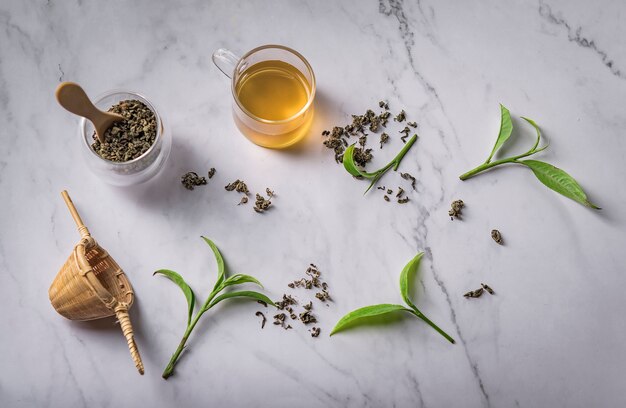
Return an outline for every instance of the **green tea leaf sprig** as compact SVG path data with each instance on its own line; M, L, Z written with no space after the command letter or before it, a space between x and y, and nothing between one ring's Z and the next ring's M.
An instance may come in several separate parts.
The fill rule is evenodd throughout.
M525 153L493 161L492 159L498 150L502 147L512 134L513 128L509 110L501 104L501 121L500 130L494 146L486 161L482 164L460 176L460 180L466 180L482 172L497 166L510 163L523 165L531 169L538 180L552 190L580 203L581 204L596 209L601 209L589 201L586 194L582 188L574 178L564 171L548 163L535 160L520 160L545 150L548 146L539 147L541 136L541 132L537 124L532 120L525 117L521 118L533 126L537 134L537 138L534 145Z
M415 305L412 301L409 294L410 290L409 284L410 278L416 271L423 255L423 251L414 257L403 269L400 276L400 290L402 298L408 307L402 305L392 304L380 304L363 307L355 310L347 314L341 318L330 333L331 336L336 333L343 330L347 327L362 319L371 317L384 315L400 311L407 312L419 318L425 322L450 342L454 344L455 340L424 315Z
M356 164L354 158L354 152L355 144L349 146L345 151L343 158L343 164L346 171L355 177L359 177L371 180L371 182L364 194L368 192L389 169L397 170L403 158L418 138L415 133L407 142L401 150L393 160L379 170L372 172L366 172L360 169Z
M213 289L194 317L193 313L196 305L194 292L191 288L179 274L173 271L165 269L157 270L154 274L159 274L165 276L177 285L182 291L187 301L188 307L187 327L177 349L172 356L162 375L165 380L173 375L175 366L184 348L191 333L202 316L206 312L222 301L227 299L236 298L248 298L259 301L264 302L269 305L275 306L275 304L266 296L258 292L245 290L243 291L224 291L227 287L239 285L246 283L252 283L262 287L261 283L255 278L249 275L239 274L227 277L225 265L221 254L216 245L209 238L202 237L212 250L216 260L218 268L218 277Z

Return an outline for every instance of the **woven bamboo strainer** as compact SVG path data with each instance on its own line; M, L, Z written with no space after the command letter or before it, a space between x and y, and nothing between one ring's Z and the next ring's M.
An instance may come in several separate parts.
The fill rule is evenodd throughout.
M57 312L70 320L90 320L108 317L115 315L119 322L123 333L127 341L130 353L140 374L144 375L144 367L134 339L133 330L128 311L133 302L134 294L131 284L120 267L104 249L100 247L90 234L73 204L67 192L63 190L62 195L77 226L81 239L55 278L49 290L50 301Z

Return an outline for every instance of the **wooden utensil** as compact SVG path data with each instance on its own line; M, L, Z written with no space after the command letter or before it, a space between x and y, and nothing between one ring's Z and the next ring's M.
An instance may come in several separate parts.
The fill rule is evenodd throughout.
M106 131L113 123L126 120L123 116L113 113L101 111L92 103L80 85L72 82L62 82L57 88L55 93L56 98L60 105L70 112L87 119L93 123L99 143L104 143L104 136Z
M78 228L81 239L57 275L49 289L49 298L56 311L63 316L71 320L90 320L108 317L115 315L119 322L130 351L131 356L139 373L144 375L144 367L134 338L134 334L129 315L129 308L133 305L134 295L133 288L123 271L108 253L95 240L90 234L83 222L67 192L63 190L62 195Z

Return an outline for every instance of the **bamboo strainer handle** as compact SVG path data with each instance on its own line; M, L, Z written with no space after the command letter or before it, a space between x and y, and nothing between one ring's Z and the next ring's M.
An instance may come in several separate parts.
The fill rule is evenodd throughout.
M84 224L71 199L69 195L66 190L63 190L61 194L78 228L78 232L80 233L82 239L90 236L88 229Z
M127 305L124 303L119 303L117 307L115 308L115 312L128 345L130 352L132 358L139 373L142 375L144 374L144 368L143 363L135 342L134 337L133 330L130 319Z

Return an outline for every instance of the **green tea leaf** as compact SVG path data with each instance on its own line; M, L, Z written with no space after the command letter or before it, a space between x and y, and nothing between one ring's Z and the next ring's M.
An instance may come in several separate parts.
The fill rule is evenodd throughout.
M421 259L423 256L423 252L419 252L411 261L409 261L400 274L400 289L401 295L406 304L411 308L413 314L425 322L449 341L454 344L456 342L450 336L422 313L411 300L409 292L410 292L409 282L419 266Z
M529 167L540 181L549 188L563 195L588 207L596 209L600 208L588 201L586 193L574 178L564 171L548 163L535 160L524 160L519 162Z
M160 270L154 273L160 273L166 276L176 283L184 292L189 304L189 316L187 328L177 348L170 358L169 362L163 372L162 377L166 379L173 375L175 367L180 357L193 330L198 322L205 312L223 300L231 298L242 297L254 299L261 301L272 306L276 306L268 297L260 293L252 291L243 291L223 293L219 295L226 287L246 283L254 283L262 287L261 283L255 278L251 276L242 274L238 274L226 279L225 263L219 250L215 244L208 238L202 236L202 238L211 248L215 256L218 267L218 279L213 289L206 299L198 313L192 319L192 314L195 302L195 298L193 293L189 287L177 273L167 270Z
M367 172L360 170L354 161L354 152L355 144L351 145L344 151L343 162L344 167L353 177L360 177L372 180L364 194L368 192L380 179L387 171L393 168L394 171L397 170L402 160L408 151L416 141L418 136L415 133L406 143L404 147L400 151L393 160L383 167L374 172Z
M413 312L402 305L386 304L379 304L363 307L355 310L347 314L341 318L330 333L331 336L336 333L344 329L348 325L360 319L382 315L398 311L402 311Z
M275 306L274 302L272 301L266 296L260 293L253 291L236 291L234 292L230 292L224 293L214 299L211 303L206 309L207 310L211 308L223 300L231 298L242 297L252 298L253 299L262 301L270 305Z
M380 171L374 173L370 173L366 172L360 170L354 161L354 152L355 144L351 144L353 145L348 146L345 151L343 157L343 164L345 169L352 175L356 177L361 177L369 179L376 177Z
M154 272L153 275L160 274L166 277L180 287L184 294L187 300L188 306L188 320L187 322L188 326L191 321L192 316L195 305L195 297L194 293L190 287L179 274L170 270L162 269Z
M203 236L202 238L211 248L214 254L217 263L218 269L218 278L215 287L221 285L225 278L225 265L221 254L219 250L215 244L209 239Z
M406 304L412 308L416 309L415 305L411 301L409 293L409 281L411 277L415 272L419 266L421 258L424 254L423 252L419 252L412 260L411 259L403 269L400 275L400 289L401 295Z
M241 274L237 274L230 277L225 281L224 280L223 287L224 287L246 283L254 283L263 288L263 285L255 278L249 275Z
M501 111L501 121L499 133L495 144L491 153L485 163L489 163L494 155L510 137L513 129L513 125L511 119L509 110L500 103Z
M343 164L345 169L352 175L356 177L362 176L361 172L356 165L354 161L353 154L354 149L355 145L354 144L347 147L344 153L343 158Z
M535 143L534 146L525 154L533 154L541 151L546 149L549 145L547 144L538 150L537 148L541 139L541 134L539 126L531 119L524 117L520 117L524 120L530 124L535 128L537 134L537 138Z

